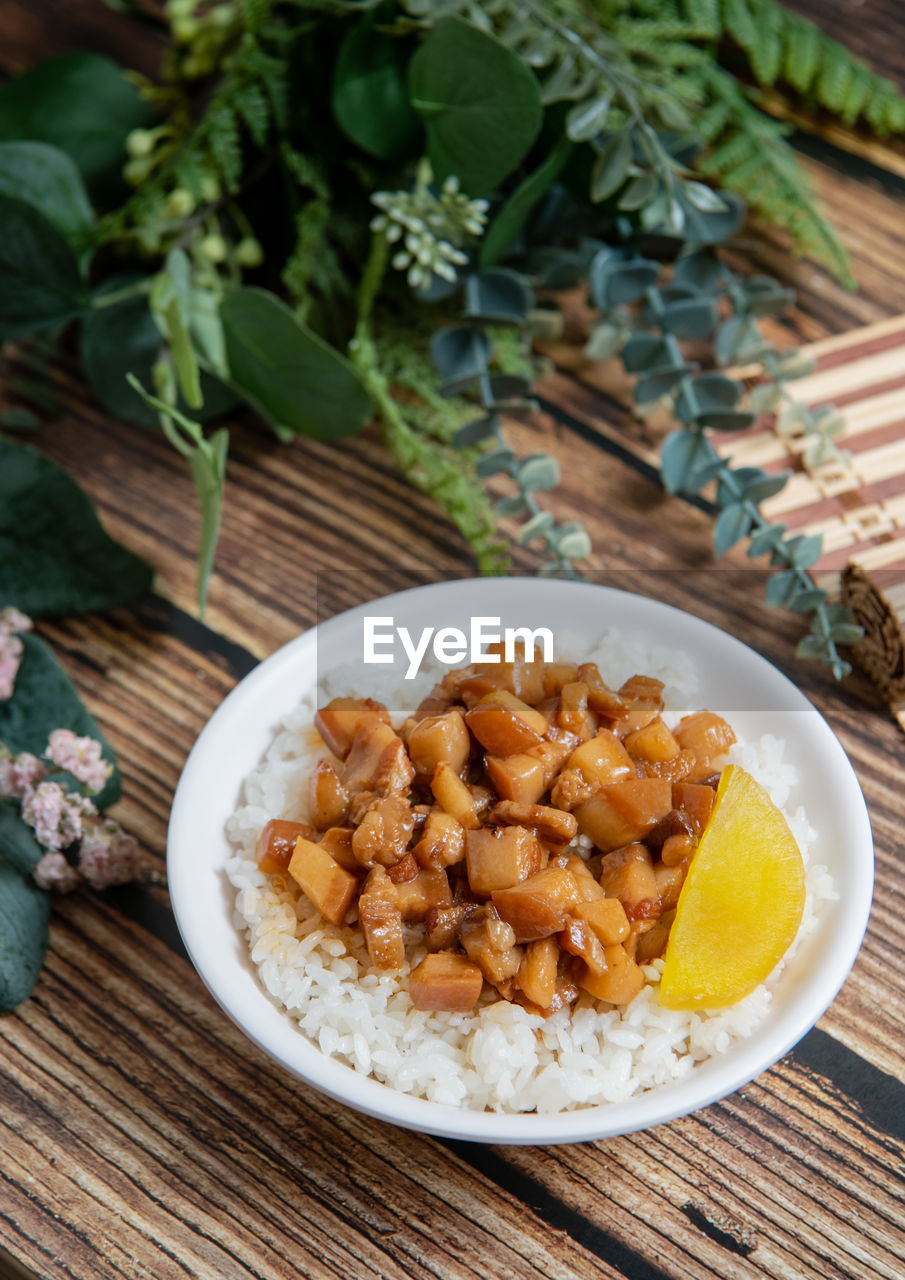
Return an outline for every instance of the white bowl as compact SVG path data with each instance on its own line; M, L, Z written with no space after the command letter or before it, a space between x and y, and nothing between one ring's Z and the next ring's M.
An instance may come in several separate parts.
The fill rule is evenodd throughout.
M349 611L305 633L262 663L232 691L202 732L186 764L173 805L168 838L168 879L177 922L194 965L223 1009L252 1041L295 1075L326 1094L370 1115L419 1131L484 1142L534 1144L581 1141L624 1134L668 1121L729 1095L778 1060L812 1027L834 998L852 966L865 929L872 896L873 854L870 824L858 782L844 752L824 719L790 681L750 648L711 625L662 603L614 589L552 580L508 578L459 581L416 588ZM315 685L318 645L333 663L360 661L362 617L366 614L394 615L397 625L462 624L463 615L501 615L504 625L553 625L564 634L586 635L590 645L609 627L670 644L690 655L699 674L700 692L694 704L720 710L747 739L769 731L787 740L787 756L801 776L791 803L804 805L820 836L811 856L830 869L839 897L820 906L819 924L779 975L768 1014L752 1036L696 1067L685 1079L642 1093L626 1102L550 1114L506 1114L461 1109L405 1095L324 1055L266 994L249 959L247 945L232 919L234 894L222 870L230 851L223 828L238 802L242 782L262 758L284 713Z

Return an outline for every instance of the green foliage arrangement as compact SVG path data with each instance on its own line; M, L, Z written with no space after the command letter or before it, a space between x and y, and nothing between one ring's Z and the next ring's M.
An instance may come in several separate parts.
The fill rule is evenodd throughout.
M86 378L111 414L164 434L190 465L202 515L197 599L203 609L217 538L230 432L206 425L244 403L284 442L300 436L336 442L377 417L390 454L413 484L435 499L471 544L482 572L505 571L509 555L497 521L517 520L517 542L544 546L543 573L572 575L592 549L583 527L557 524L541 497L559 481L556 463L543 452L520 459L506 442L502 416L531 411L531 336L539 315L535 294L584 281L600 316L589 350L596 356L621 352L640 408L666 402L678 420L663 454L664 482L672 491L717 486L717 552L748 535L751 555L768 554L776 569L768 599L814 615L801 651L847 669L836 647L854 636L850 619L830 607L805 574L820 548L766 524L758 505L782 480L730 468L716 456L707 432L737 428L780 406L792 363L764 344L756 317L781 311L791 299L775 282L731 274L719 256L749 212L847 279L846 253L817 206L779 123L762 109L768 88L880 134L905 127L905 99L816 27L769 0L171 0L161 13L142 0L107 0L111 7L160 28L165 39L160 77L153 83L94 54L72 53L39 65L0 88L0 339L29 347L74 326ZM116 557L97 555L88 585L70 565L72 608L104 600L104 575L117 579ZM739 359L761 363L767 382L751 391L719 371ZM830 449L833 421L807 421L814 458ZM712 368L698 368L681 353L684 340L711 343ZM35 574L24 574L0 595L21 608ZM493 502L483 481L508 476L512 494ZM27 427L30 413L20 406L6 416L6 429Z

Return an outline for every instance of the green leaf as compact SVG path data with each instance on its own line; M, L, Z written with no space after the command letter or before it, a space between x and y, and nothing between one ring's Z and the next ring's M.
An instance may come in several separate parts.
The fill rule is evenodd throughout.
M794 612L808 612L817 608L827 600L828 594L825 590L816 587L800 589L788 603L789 609Z
M412 59L408 78L412 104L422 117L427 133L429 158L437 181L456 174L467 193L478 196L494 188L520 163L537 137L543 115L536 77L520 58L494 37L456 17L445 17L436 22Z
M791 475L791 472L782 472L772 475L767 475L745 486L744 493L747 500L756 504L763 502L779 493L785 486Z
M16 197L38 210L77 251L84 249L94 230L94 215L79 172L71 158L59 149L41 142L27 141L0 142L0 194Z
M462 427L456 434L453 442L456 447L463 449L472 447L487 439L494 434L497 419L491 415L483 418L476 419Z
M567 134L573 142L587 142L594 138L604 130L611 106L611 97L594 97L578 104L569 111L566 121Z
M420 121L409 100L406 73L409 48L404 40L375 31L376 14L353 23L340 47L335 64L332 94L333 113L344 134L359 147L381 160L396 161L417 152L421 130Z
M24 650L12 697L0 703L0 742L13 754L28 752L40 756L45 750L51 732L58 728L68 728L80 736L89 736L102 743L104 757L114 768L101 794L92 798L99 809L107 808L120 797L121 781L114 755L94 719L83 704L73 683L42 640L33 634L21 636Z
M781 524L775 524L758 529L752 536L747 549L747 555L751 558L755 558L773 551L777 548L782 541L787 527Z
M829 650L827 641L824 637L813 634L809 634L801 639L796 648L796 654L800 657L810 659L825 660L829 658Z
M14 406L0 413L0 428L12 431L31 431L40 428L41 420L31 411L23 407Z
M226 295L220 307L232 388L247 401L276 429L322 440L334 440L359 432L372 413L371 399L349 361L307 328L271 293L257 288L239 288Z
M113 607L148 589L152 578L149 566L108 536L102 527L85 493L62 469L30 447L0 438L0 607L11 603L31 615L66 614Z
M718 317L716 301L705 298L696 298L669 303L663 310L661 320L662 327L682 340L697 340L705 338L712 332Z
M655 198L660 188L659 180L653 173L643 173L633 178L618 202L619 209L632 212L638 210L651 203Z
M715 412L706 412L699 415L697 421L703 428L720 432L733 432L746 430L755 422L756 418L754 414L744 411L719 411Z
M541 164L521 182L500 208L482 241L479 254L480 267L488 267L497 262L517 239L526 225L535 206L559 175L571 155L573 147L568 137L563 136Z
M162 337L149 308L147 296L137 295L109 305L96 306L83 318L80 328L80 354L85 375L104 406L116 417L145 427L158 428L158 413L146 403L127 381L126 375L131 371L142 384L153 384L152 369L162 350ZM236 404L237 398L219 378L202 370L201 377L202 407L193 412L200 422L207 422L225 413ZM106 292L115 293L136 283L138 278L133 276L117 276L105 281L95 298L102 298ZM186 408L181 399L176 407Z
M190 469L198 500L201 514L201 533L197 573L197 597L199 613L203 618L206 604L208 585L213 566L219 535L229 436L227 428L222 428L208 438L205 448L197 447L190 457Z
M10 1012L29 997L39 975L47 949L49 932L50 896L21 874L8 862L0 857L0 1014Z
M491 452L480 458L476 465L476 473L482 478L486 478L501 472L508 472L515 459L515 452L510 447L502 447ZM519 506L512 510L522 510L525 504L521 496L518 500Z
M713 538L716 555L723 555L737 542L741 540L749 531L751 524L751 516L742 503L735 503L724 508L717 518L714 528Z
M578 560L583 559L590 555L592 549L589 535L582 528L565 530L556 540L556 550L561 557L568 560Z
M694 479L696 472L713 461L715 457L713 448L700 432L680 429L669 434L663 441L660 461L662 483L669 494L688 491Z
M622 130L609 139L595 160L591 173L590 188L590 197L593 202L602 202L614 194L625 183L632 160L631 138L627 130Z
M788 569L771 576L766 585L765 597L767 605L771 607L785 607L794 597L800 588L799 576L794 569Z
M0 799L0 861L5 859L23 875L30 875L41 859L44 851L35 838L32 830L20 815L19 804L8 799Z
M81 282L76 254L53 224L33 207L17 197L0 194L0 342L62 325L86 310L89 295Z
M661 265L653 260L637 259L614 268L608 273L605 292L607 306L624 303L633 303L642 298L647 289L657 281L661 271Z
M811 535L801 535L790 540L786 545L791 552L794 566L799 569L806 569L816 563L822 553L822 534L813 534Z
M517 272L506 268L490 268L466 277L464 290L465 318L479 320L484 323L525 324L534 301L534 295L524 276Z
M548 534L554 526L554 517L550 511L541 511L536 513L519 529L516 540L521 545L526 545L535 540Z
M550 489L556 486L560 480L560 468L557 460L546 454L535 454L523 460L518 469L518 482L525 493Z
M0 140L39 140L61 149L75 162L93 198L107 204L119 196L124 188L121 172L125 159L125 139L133 129L146 125L154 118L150 108L117 65L107 58L91 53L69 53L41 62L0 88Z
M469 325L453 325L442 328L433 336L430 346L431 358L443 382L452 386L467 386L486 372L490 349L489 339L482 328Z
M856 644L864 637L864 628L854 623L838 623L832 627L832 637L835 643L848 646Z

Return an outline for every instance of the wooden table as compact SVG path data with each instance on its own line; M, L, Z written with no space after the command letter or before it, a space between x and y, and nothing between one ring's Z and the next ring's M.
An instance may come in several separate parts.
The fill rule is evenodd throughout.
M372 570L377 587L399 566L428 566L436 577L469 571L467 551L430 504L402 484L371 433L339 449L302 442L285 449L249 421L234 430L223 537L205 625L193 613L194 502L185 468L160 437L111 422L67 363L56 378L64 416L42 433L41 447L71 470L95 498L108 529L154 564L155 591L131 609L42 627L111 739L124 769L124 797L117 814L161 871L161 885L65 899L55 911L49 959L33 998L0 1026L0 1273L43 1277L238 1280L284 1277L510 1277L567 1280L574 1277L886 1278L905 1274L905 1061L905 928L903 924L903 743L866 682L855 676L839 688L822 671L793 658L796 619L765 611L745 572L712 565L708 515L662 490L597 428L615 407L581 379L554 372L542 389L546 411L516 434L519 447L543 446L561 457L565 477L555 499L558 515L579 514L593 536L597 566L740 634L800 684L842 738L868 798L877 846L877 895L867 938L849 981L824 1018L781 1063L726 1100L662 1128L613 1141L546 1149L488 1148L412 1135L346 1111L275 1068L216 1009L181 948L162 881L167 816L180 769L199 730L226 693L254 664L314 621L316 583L332 612L354 598L349 564ZM860 292L846 293L810 264L789 263L777 240L762 241L760 259L800 289L792 326L805 339L905 309L905 205L902 180L812 138L800 139L809 166L853 254ZM150 71L157 53L149 38L94 1L3 0L1 70L8 74L49 53L76 46L115 52ZM801 4L905 83L905 15L896 0Z

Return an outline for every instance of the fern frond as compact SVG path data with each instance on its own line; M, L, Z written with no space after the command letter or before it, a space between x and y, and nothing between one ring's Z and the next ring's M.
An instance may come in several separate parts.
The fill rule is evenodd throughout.
M218 170L224 186L230 193L238 190L242 172L242 157L238 123L238 118L234 109L225 104L209 111L205 121L205 135L211 158Z
M785 139L789 129L759 112L732 76L713 67L706 74L715 101L721 104L726 122L696 167L707 176L718 179L723 186L742 195L754 213L765 223L783 226L791 233L796 251L822 261L846 282L851 282L848 255L829 223L821 213L807 177Z

